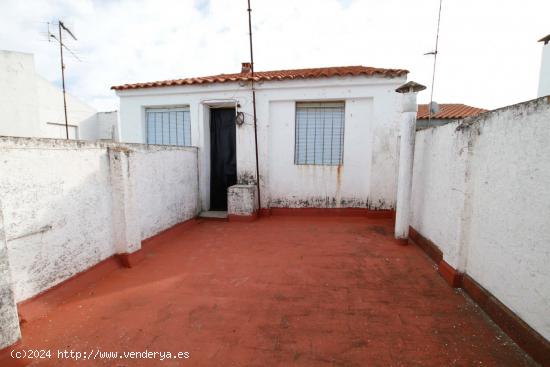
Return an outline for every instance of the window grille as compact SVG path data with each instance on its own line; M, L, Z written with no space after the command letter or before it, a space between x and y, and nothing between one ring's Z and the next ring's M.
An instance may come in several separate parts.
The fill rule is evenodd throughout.
M167 108L163 109L146 109L147 144L191 146L191 134L190 113L188 108Z
M344 127L345 106L344 102L324 102L320 103L296 103L295 152L295 164L328 165L341 165L343 161Z

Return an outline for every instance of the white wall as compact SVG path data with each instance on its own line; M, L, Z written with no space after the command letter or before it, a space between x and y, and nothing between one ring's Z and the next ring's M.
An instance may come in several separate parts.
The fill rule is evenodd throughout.
M98 112L96 116L97 116L97 135L96 139L103 140L119 141L118 136L118 111L110 111L106 112Z
M65 122L62 90L58 87L35 73L33 54L0 50L0 109L2 113L0 117L0 136L42 137L51 138L65 137ZM67 112L71 138L87 140L106 139L101 136L96 109L68 93L67 94Z
M197 165L197 150L193 148L165 148L157 146L144 150L136 151L131 162L131 174L135 181L137 206L137 211L140 223L141 233L141 239L149 238L163 230L197 215L199 203ZM183 155L182 152L189 152Z
M38 97L39 122L42 129L45 129L45 134L41 135L42 137L53 138L58 138L56 129L50 124L65 124L63 97L62 90L37 74L35 77L35 86ZM77 139L94 140L98 130L97 126L96 109L67 93L66 97L67 103L68 124L77 127Z
M222 89L217 85L208 85L204 86L190 86L184 89L180 88L154 88L143 90L128 91L120 95L119 127L118 135L121 142L146 143L145 116L145 107L189 106L191 119L191 145L199 148L199 181L201 204L203 210L209 210L210 163L209 107L213 105L218 107L225 104L220 104L220 99L226 100L225 106L234 107L238 100L243 110L251 115L250 92L239 90L228 90L226 85ZM250 164L246 165L245 154L249 154L241 140L240 128L237 132L237 170L250 170ZM247 144L251 144L247 139Z
M4 51L0 50L0 112L0 135L15 136L40 136L44 133L39 123L38 108L38 97L35 85L35 78L34 59L32 54Z
M16 299L18 301L28 298L112 255L114 251L112 244L112 227L110 222L111 206L111 194L109 182L109 163L106 149L96 145L80 146L59 141L48 141L3 139L0 146L0 189L7 241Z
M367 207L381 209L393 208L395 201L395 180L397 160L396 150L400 100L395 88L404 82L405 78L344 77L336 78L284 81L257 83L257 107L259 162L260 167L262 206ZM239 110L245 113L245 124L237 128L237 160L238 182L244 184L255 182L255 149L250 86L237 83L198 85L118 91L120 98L120 141L142 143L146 141L144 112L146 107L189 106L191 115L192 144L199 147L201 206L203 210L209 209L209 106L219 106L222 99L227 107L234 105L233 99L240 104ZM295 101L314 101L333 100L346 101L346 113L344 151L344 163L341 167L317 166L294 166L294 111Z
M68 131L69 139L78 139L79 135L78 126L72 125L67 126L62 123L46 123L46 131L45 136L46 134L49 138L60 139L65 139L67 135L67 129Z
M411 203L412 205L411 226L438 245L442 251L446 262L462 271L463 266L460 262L459 252L461 248L460 244L462 240L461 225L464 209L466 185L466 164L468 153L468 136L456 131L459 122L455 122L440 127L421 130L416 133Z
M3 217L1 209L0 211L0 327L0 350L16 342L20 337L19 320L14 295L11 277L11 273L3 223Z
M339 81L329 87L301 89L290 88L259 93L260 111L267 111L267 124L260 125L261 144L265 147L259 163L266 162L262 165L267 182L263 184L262 203L273 207L366 207L376 209L386 209L393 208L395 204L395 176L397 164L397 138L399 118L399 95L393 91L404 80L384 80L389 84L347 86ZM344 156L342 166L294 165L295 101L327 100L345 100Z
M461 122L417 132L414 169L412 226L442 249L446 261L469 275L542 335L550 340L550 253L548 245L550 241L550 159L550 146L547 141L550 134L550 103L546 97L490 112Z
M84 270L115 253L130 252L140 249L140 241L197 214L197 148L185 148L107 144L45 139L0 138L0 193L9 260L16 300L22 301ZM128 160L123 166L130 169L119 173L112 165L112 153L122 152ZM142 234L132 243L126 243L129 237L125 235L128 228L135 228ZM117 206L122 205L123 214L117 217ZM120 192L133 194L120 197Z
M469 274L544 336L550 340L550 171L550 123L550 106L546 98L537 102L523 104L495 112L485 119L480 119L471 167L471 214L466 272Z
M269 186L265 195L269 195L271 207L362 207L369 206L369 186L371 175L373 132L373 102L371 98L346 100L345 109L344 150L343 166L332 166L298 165L294 164L295 120L295 101L275 101L270 104L270 115L269 144L268 172L269 178ZM388 203L384 202L379 205L382 207L391 207L391 198Z

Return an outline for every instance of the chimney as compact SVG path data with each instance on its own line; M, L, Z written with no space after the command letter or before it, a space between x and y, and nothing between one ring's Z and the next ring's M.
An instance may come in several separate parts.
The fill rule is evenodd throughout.
M251 71L251 63L249 62L242 62L242 66L241 73L246 74L250 73Z
M400 129L400 137L397 190L396 203L396 215L394 231L395 238L403 240L407 240L409 232L410 214L411 193L413 166L415 138L417 109L417 93L427 88L426 87L413 81L410 81L396 89L397 92L402 94L402 109Z
M539 42L543 42L542 58L540 72L539 80L538 97L550 95L550 34L540 39Z

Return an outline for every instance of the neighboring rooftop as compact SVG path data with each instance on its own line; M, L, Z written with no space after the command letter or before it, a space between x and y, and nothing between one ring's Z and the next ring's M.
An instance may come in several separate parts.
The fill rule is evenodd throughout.
M332 67L300 69L267 71L259 71L254 73L254 81L273 81L278 80L309 79L335 77L356 76L376 76L393 78L403 76L407 74L409 70L401 69L390 69L362 66L339 66ZM188 78L141 83L127 84L110 87L114 90L121 90L145 88L176 86L188 85L248 81L252 80L249 63L243 63L243 67L240 73Z
M436 114L432 114L431 119L459 119L477 115L487 111L486 109L470 106L463 104L439 104L439 110ZM418 106L417 119L428 119L429 115L428 104L419 104Z

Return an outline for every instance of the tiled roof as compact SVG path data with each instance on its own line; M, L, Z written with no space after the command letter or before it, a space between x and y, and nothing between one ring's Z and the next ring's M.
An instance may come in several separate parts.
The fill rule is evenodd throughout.
M393 78L406 75L409 71L402 69L388 69L360 66L343 66L339 67L316 68L254 72L254 81L270 81L300 79L306 79L351 76L377 76ZM250 73L237 73L233 74L223 74L210 76L169 80L141 83L119 85L111 87L111 89L118 90L174 86L217 83L248 81L252 79Z
M486 109L478 108L462 104L439 104L439 112L431 116L432 119L459 119L480 114L487 111ZM428 104L419 104L418 106L417 119L428 119Z

